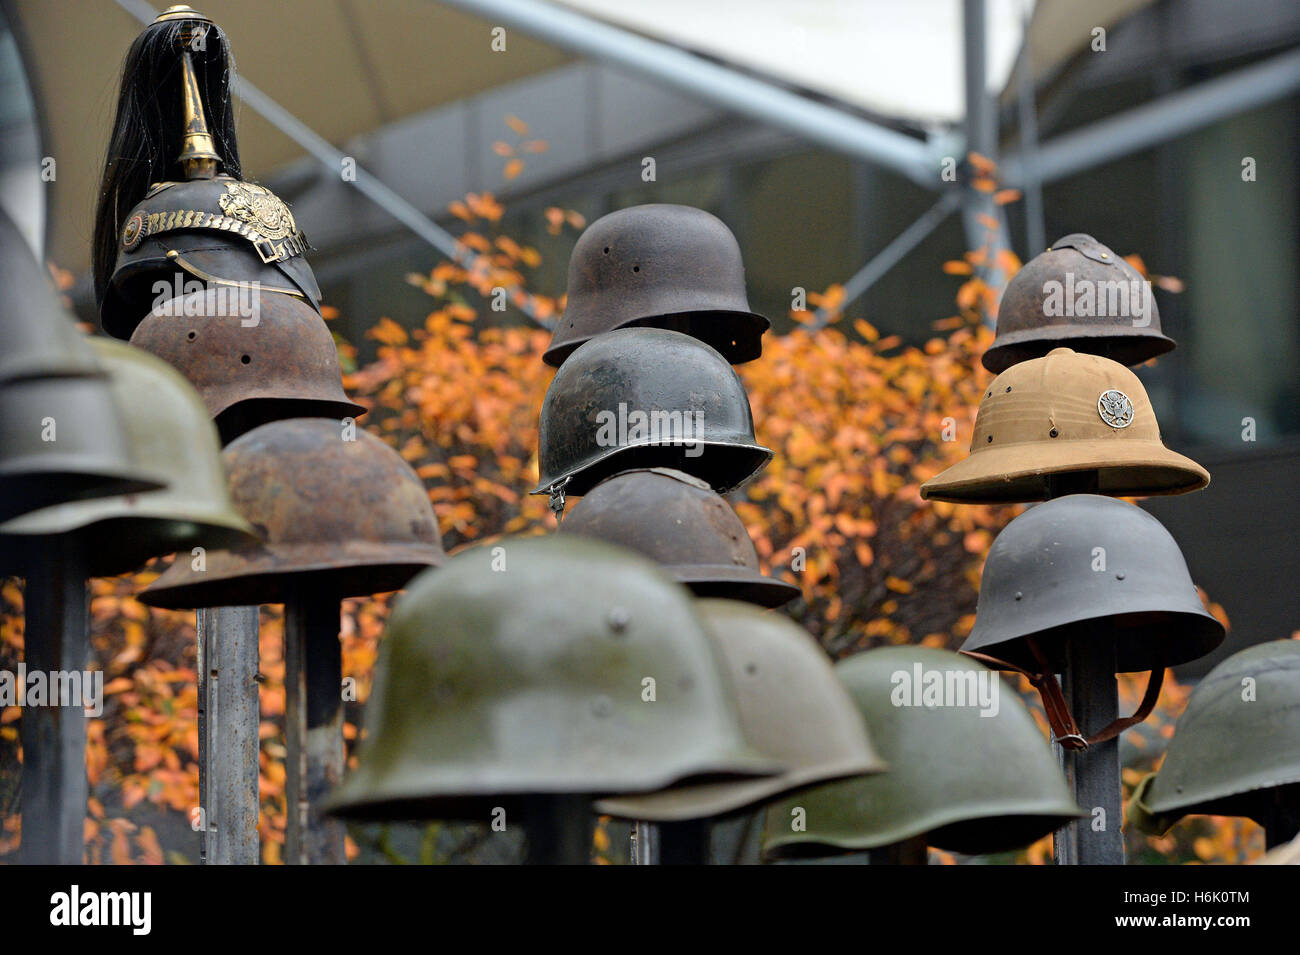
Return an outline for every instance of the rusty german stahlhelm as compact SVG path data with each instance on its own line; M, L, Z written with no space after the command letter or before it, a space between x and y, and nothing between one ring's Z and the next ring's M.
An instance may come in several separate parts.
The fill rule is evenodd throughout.
M1133 504L1099 495L1070 495L1033 506L1008 524L993 542L984 566L974 627L960 651L993 666L1024 672L1040 691L1054 735L1068 749L1108 739L1146 718L1157 699L1165 668L1196 659L1214 650L1225 638L1224 626L1205 609L1176 541L1155 517ZM1103 635L1114 640L1115 672L1151 671L1144 700L1135 715L1114 721L1085 740L1068 712L1055 673L1064 671L1068 643L1075 640L1097 643Z
M1145 389L1133 371L1107 358L1058 347L1045 356L1015 364L989 385L978 409L969 456L921 485L922 498L963 503L1006 503L1045 500L1050 478L1067 475L1095 478L1097 493L1116 496L1146 496L1185 493L1207 487L1210 475L1198 463L1163 446L1159 426Z
M0 551L8 566L20 566L24 556L53 535L75 535L85 551L90 576L113 576L135 570L151 558L198 546L218 548L256 540L250 525L236 512L227 491L217 432L196 392L174 369L140 349L100 337L90 342L108 373L114 402L121 409L132 459L140 468L165 476L168 486L162 490L65 503L31 512L0 525Z
M596 802L597 812L627 819L654 821L674 821L725 814L768 799L780 793L821 782L882 772L887 768L871 747L866 724L845 687L841 684L826 653L807 632L786 617L732 600L704 599L695 605L721 654L737 703L744 738L758 751L788 765L783 773L766 778L707 782L641 795L615 796Z
M1300 639L1265 642L1239 652L1220 663L1196 686L1178 723L1158 773L1147 776L1139 784L1128 807L1129 818L1146 832L1163 833L1185 815L1204 814L1247 817L1267 826L1277 808L1288 807L1293 819L1300 804Z
M714 216L694 207L668 204L645 204L613 212L593 222L576 242L569 265L566 306L544 358L547 363L559 367L574 349L600 333L631 326L651 326L686 333L714 347L734 365L760 357L762 335L769 326L768 319L751 311L746 295L743 264L738 243L726 225Z
M486 822L495 808L532 795L628 793L654 790L689 781L770 775L784 768L747 745L723 665L688 592L639 555L599 541L552 535L509 539L463 551L436 572L419 576L395 605L382 642L356 769L330 800L335 814L364 819L473 818Z
M681 470L705 481L721 493L743 484L766 464L773 452L756 443L748 397L738 375L716 350L689 336L658 328L628 328L602 334L577 349L557 372L545 396L540 415L539 454L540 482L532 492L581 496L606 477L633 468L666 467Z
M265 542L206 552L202 568L184 554L138 597L143 604L170 609L281 603L294 588L307 587L342 598L397 590L419 571L442 563L445 558L433 510L424 484L397 452L365 430L325 419L309 418L271 422L233 441L222 453L234 506Z
M728 503L703 481L679 471L662 467L621 472L597 485L572 509L560 526L560 531L605 540L637 551L657 562L677 581L686 585L698 596L729 598L772 608L786 603L800 594L797 586L761 574L756 550L742 521Z
M342 388L342 372L335 343L322 317L298 299L280 295L262 295L249 300L247 309L215 288L163 302L153 309L134 331L130 343L169 362L196 388L215 420L224 442L270 421L299 417L317 416L338 419L363 415L367 409L349 400Z
M981 358L985 368L997 374L1022 361L1043 356L1056 347L1063 346L1112 359L1124 365L1135 366L1175 348L1175 341L1162 334L1159 314L1150 285L1131 264L1089 235L1078 233L1065 236L1023 266L1007 284L999 304L995 340Z

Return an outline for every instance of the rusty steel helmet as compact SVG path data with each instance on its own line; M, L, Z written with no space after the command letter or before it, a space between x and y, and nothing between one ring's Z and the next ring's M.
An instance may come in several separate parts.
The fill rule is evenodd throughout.
M682 472L665 468L649 468L622 472L596 485L560 524L560 532L601 539L633 549L659 563L675 580L686 585L698 596L725 597L771 607L783 605L799 595L799 587L761 574L757 554L745 526L730 505L703 481Z
M717 351L690 336L658 328L628 328L602 334L578 348L557 372L545 396L540 415L539 454L540 482L532 492L581 496L605 478L622 471L645 467L671 467L705 480L715 491L723 492L743 484L766 464L773 452L756 443L748 397L736 373Z
M135 570L152 557L195 547L218 548L256 540L252 528L236 511L228 495L217 433L194 389L167 364L127 344L99 338L90 342L109 376L112 397L123 416L131 459L142 469L164 476L168 486L163 490L65 503L31 512L0 525L0 549L7 566L20 566L24 556L45 537L74 533L84 544L91 576L113 576Z
M235 507L264 541L207 552L202 570L190 559L179 559L138 597L142 603L168 609L282 603L289 592L305 585L342 598L397 590L422 569L439 566L445 558L433 509L422 481L396 451L367 431L326 419L308 418L271 422L250 432L228 445L222 454Z
M223 176L213 178L155 184L144 199L127 214L120 236L118 258L101 303L101 324L108 335L129 339L138 324L161 301L189 292L195 285L235 293L289 297L319 312L320 289L304 254L310 246L284 202L266 187Z
M784 768L746 744L724 668L688 593L641 556L597 540L552 536L508 539L462 551L436 573L420 575L396 604L382 642L356 769L330 799L332 813L370 819L488 817L492 809L529 795L652 791L687 780L770 775Z
M1206 487L1210 480L1208 472L1193 460L1167 449L1161 441L1159 426L1144 386L1131 370L1107 358L1056 347L1045 356L1015 364L989 385L978 409L969 456L921 485L921 496L926 499L985 504L1045 500L1050 478L1069 475L1095 477L1097 493L1116 496L1147 496L1184 493Z
M763 852L767 858L824 855L875 849L923 835L932 847L968 854L1000 852L1029 844L1084 813L1075 805L1056 760L1030 714L1017 695L993 672L951 651L915 646L896 646L862 652L837 663L836 670L868 725L873 743L889 767L886 773L824 783L783 797L767 806Z
M1247 817L1268 826L1274 806L1296 807L1300 799L1300 641L1291 638L1263 643L1231 655L1204 677L1191 694L1159 770L1141 781L1128 807L1129 819L1145 831L1162 834L1185 815L1204 814Z
M887 768L871 747L867 728L851 696L839 680L826 653L807 632L787 618L734 600L704 599L695 606L720 651L737 702L743 734L750 746L788 766L782 774L764 778L700 783L642 795L621 795L597 801L596 812L624 818L651 821L675 821L725 814L768 799L780 793L824 781L881 772Z
M994 541L984 566L974 627L960 651L998 668L1024 672L1040 691L1054 736L1065 748L1078 749L1111 738L1146 718L1157 701L1165 668L1197 659L1216 648L1224 640L1225 628L1204 606L1176 541L1157 519L1133 504L1107 497L1081 494L1062 497L1034 506L1013 520ZM1151 671L1143 701L1134 715L1117 720L1085 739L1068 710L1055 674L1064 671L1069 641L1097 641L1102 634L1114 640L1115 672Z
M751 310L746 295L743 264L737 240L725 224L713 215L691 206L649 203L613 212L593 222L576 242L569 265L566 306L543 360L558 368L577 347L600 333L631 326L651 326L685 333L715 347L732 365L750 361L761 356L761 338L770 321Z
M15 224L0 208L0 289L5 290L0 308L0 520L67 501L158 489L166 484L163 476L140 468L130 455L119 410L112 397L107 375L83 336L78 332Z
M199 392L225 442L272 420L314 416L338 419L361 416L367 409L349 400L341 387L342 372L336 345L322 317L299 300L283 295L260 295L247 302L248 310L215 288L159 303L135 329L130 343L165 360L180 371Z
M1174 349L1175 341L1162 334L1159 313L1149 284L1131 264L1089 235L1077 233L1065 236L1023 266L1007 284L999 304L995 340L981 358L985 368L997 374L1022 361L1040 357L1059 346L1106 357L1131 367Z

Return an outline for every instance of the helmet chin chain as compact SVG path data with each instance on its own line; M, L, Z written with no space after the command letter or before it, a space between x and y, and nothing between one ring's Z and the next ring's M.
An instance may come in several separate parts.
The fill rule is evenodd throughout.
M1026 641L1040 669L1035 673L990 655L972 651L960 651L965 655L998 668L1014 670L1027 678L1039 692L1054 740L1064 749L1073 751L1086 750L1092 745L1112 739L1125 730L1144 721L1151 713L1158 699L1166 668L1161 667L1150 671L1142 701L1131 716L1117 719L1093 735L1085 737L1070 712L1056 675L1034 637L1029 637Z
M557 523L562 522L566 499L564 490L573 476L569 475L549 487L549 505L556 517Z

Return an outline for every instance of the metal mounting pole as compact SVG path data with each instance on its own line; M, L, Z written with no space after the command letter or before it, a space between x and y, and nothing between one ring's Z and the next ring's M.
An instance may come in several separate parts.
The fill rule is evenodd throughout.
M576 794L538 795L528 796L524 810L526 821L526 848L525 863L531 865L589 865L591 857L595 817L590 796Z
M83 700L53 698L58 684L51 680L45 705L24 704L19 727L23 751L22 794L22 859L25 864L56 864L79 865L83 863L85 818L89 792L85 761L86 725L83 705L87 689L82 685ZM85 555L72 535L59 535L35 551L26 582L24 663L28 673L79 675L78 686L86 672L89 655Z
M301 592L286 599L284 633L286 707L286 802L288 815L286 837L286 864L345 864L345 826L341 821L325 816L319 807L325 796L341 781L344 765L341 652L339 642L339 599L318 593Z
M201 857L206 864L237 864L254 865L258 863L259 771L259 689L257 679L259 660L259 607L204 608L197 611L199 678L200 793L204 826Z

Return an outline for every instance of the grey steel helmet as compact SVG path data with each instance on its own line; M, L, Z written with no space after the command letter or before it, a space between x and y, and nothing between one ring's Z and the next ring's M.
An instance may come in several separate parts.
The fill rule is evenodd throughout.
M1069 495L1031 507L1005 527L993 544L985 561L974 627L960 650L993 666L1024 672L1039 690L1054 736L1065 748L1078 749L1113 737L1147 718L1157 701L1165 668L1201 657L1222 643L1224 626L1205 609L1176 542L1156 518L1136 506L1117 499L1093 495ZM1103 636L1114 643L1115 672L1151 671L1143 699L1134 715L1116 720L1085 739L1070 713L1055 674L1064 670L1066 647L1070 641L1099 641Z
M539 456L540 481L532 494L557 493L580 497L605 478L624 470L647 467L670 467L701 478L719 493L742 485L766 464L773 452L757 444L747 394L737 374L717 351L689 335L657 328L625 328L598 335L572 353L557 372L545 396L540 415Z
M870 729L872 742L890 768L885 773L824 783L775 800L767 808L763 852L769 858L827 855L879 848L924 835L932 847L970 854L996 853L1029 844L1084 813L1074 804L1060 768L1030 713L994 672L949 651L917 646L895 646L866 651L840 661L835 668ZM979 699L981 684L987 697Z
M602 542L552 535L507 539L459 553L437 572L416 578L393 610L381 648L356 769L330 799L332 813L369 819L488 817L493 808L530 795L626 793L659 789L688 779L768 776L784 767L746 745L723 666L688 593L640 555Z
M681 331L714 347L733 365L756 359L761 353L761 337L770 322L750 308L746 295L743 264L738 241L723 222L702 209L673 204L645 204L612 212L594 221L577 240L569 264L566 306L543 360L559 367L576 348L597 335L620 327L647 326Z
M597 802L596 811L617 817L651 821L673 821L725 814L809 784L885 771L886 766L871 747L866 725L824 651L808 633L788 618L735 600L705 599L695 605L720 651L734 693L746 742L761 752L788 765L784 773L766 778L708 782L640 795L613 796Z
M1142 779L1128 807L1129 819L1148 832L1163 833L1186 814L1245 816L1267 826L1275 804L1289 806L1293 815L1300 804L1300 639L1265 642L1230 656L1205 676L1192 692L1158 772Z
M733 598L771 608L785 604L800 594L797 586L761 574L756 550L742 521L723 497L712 490L706 482L680 471L664 468L649 468L622 472L598 484L575 506L560 525L559 532L600 539L636 550L660 564L673 578L689 587L697 596Z

